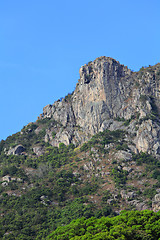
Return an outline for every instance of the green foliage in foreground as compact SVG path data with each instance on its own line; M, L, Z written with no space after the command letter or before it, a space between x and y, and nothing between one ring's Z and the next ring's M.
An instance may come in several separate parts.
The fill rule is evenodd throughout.
M146 210L144 211L124 211L118 216L110 218L108 217L103 217L99 219L92 217L88 219L83 218L74 220L68 225L61 227L57 228L54 232L49 235L47 239L50 240L88 240L92 239L99 240L117 240L115 239L122 240L156 240L160 239L160 212L156 213L152 211Z

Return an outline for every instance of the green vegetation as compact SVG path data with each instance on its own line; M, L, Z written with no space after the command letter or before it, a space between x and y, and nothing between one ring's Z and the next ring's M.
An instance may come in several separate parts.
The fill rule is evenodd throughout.
M76 147L72 144L71 144L67 146L65 144L61 143L59 145L59 149L58 147L54 147L50 146L46 147L46 151L44 155L40 156L40 157L35 159L35 161L38 167L39 162L40 163L47 162L51 164L52 168L58 168L62 166L63 164L63 166L68 163L72 161L72 160L75 155L74 148ZM29 163L32 164L32 163L33 162Z
M21 156L15 155L7 155L2 151L0 155L0 162L3 169L3 165L6 166L13 164L17 166L18 166L21 164L23 164L28 167L38 168L38 165L41 163L50 163L53 168L57 168L70 162L72 158L75 154L74 150L75 146L72 144L65 146L64 144L60 144L59 148L57 147L53 147L50 145L46 144L43 142L42 141L40 145L38 142L39 146L45 147L45 154L39 157L35 156L32 151L33 156L19 155ZM42 130L41 131L39 134L43 133ZM30 144L32 143L28 143L28 145Z
M147 210L143 211L124 211L118 216L110 218L108 217L104 217L97 219L94 217L87 219L83 218L74 220L68 225L59 228L48 236L47 239L53 240L87 240L91 239L100 240L104 239L113 240L121 239L126 240L132 239L137 240L158 240L160 237L160 212L157 213Z
M145 103L147 99L151 101L150 102L152 109L150 113L151 114L149 114L143 118L141 119L140 119L138 123L140 124L144 121L150 119L154 121L159 123L159 112L155 98L153 97L148 98L147 96L143 95L141 95L140 100L143 102L141 103Z
M2 177L6 175L15 176L19 177L20 178L27 179L27 177L23 169L19 167L17 167L14 165L11 165L3 167L0 171L0 177Z
M136 115L132 115L130 119L125 120L123 124L124 126L128 126L132 120L136 118L137 116L138 115L134 116Z
M142 165L144 163L148 165L149 165L150 170L153 170L157 168L160 168L160 161L151 155L150 155L146 153L140 152L142 153L133 155L133 160L136 161L137 166L138 165Z
M126 120L124 118L120 118L119 116L113 119L116 121L122 122Z
M158 76L159 78L160 74L160 70L158 70L156 74L156 76Z
M44 137L46 133L46 128L53 127L53 126L60 127L62 125L53 119L47 118L44 119L40 119L35 122L36 123L31 123L24 127L23 128L21 131L8 137L7 138L4 142L3 139L0 143L0 152L5 148L7 152L10 148L12 148L16 146L16 145L23 144L24 147L26 152L30 152L31 154L31 149L33 145L38 144L45 144L44 139Z
M86 143L83 144L81 148L81 151L85 151L89 149L90 149L96 145L98 145L98 147L103 153L106 144L114 143L118 145L120 144L121 145L126 142L123 140L125 135L125 131L121 130L112 131L108 130L103 131L105 132L100 132L92 137L91 140ZM122 141L119 141L120 140Z
M56 134L56 132L54 130L52 133L53 140L55 138Z
M158 116L159 115L158 110L156 103L156 101L154 97L150 97L150 101L152 109L152 115Z
M159 184L160 182L160 169L155 169L152 174L152 176L153 178L158 180Z
M112 169L112 173L111 174L113 177L115 183L117 187L118 187L126 183L128 172L121 169L118 169L118 167L116 167Z
M68 93L65 97L64 100L68 102L70 102L73 95L74 91L72 93Z
M128 149L128 145L126 143L122 143L116 146L117 151L118 150L127 150Z
M155 189L153 188L148 188L144 190L143 195L147 197L147 198L151 200L152 198L153 200L153 198L156 194L157 193Z
M56 183L54 191L50 190L47 186L35 188L30 189L27 193L20 196L9 196L5 193L1 198L1 206L3 217L0 221L1 230L0 237L2 239L16 239L14 240L24 239L28 240L33 239L41 239L47 235L51 231L55 230L59 226L69 223L72 220L84 216L87 218L94 216L106 216L112 213L112 211L110 207L106 205L99 210L97 210L96 206L85 198L81 197L73 200L67 200L64 205L61 201L58 205L57 199L63 201L63 197L61 193L65 193L67 187L68 187L64 180ZM46 201L41 201L43 196L47 196ZM53 195L57 198L53 202ZM7 232L11 233L6 236L4 234ZM56 197L56 193L58 194Z
M141 95L140 97L140 101L143 103L145 103L148 99L149 98L145 95Z
M4 188L1 181L0 190L0 213L2 217L0 220L0 226L1 230L0 235L1 239L17 240L21 239L26 240L30 240L34 239L38 240L45 239L48 234L61 226L68 224L74 219L85 217L85 222L89 218L93 217L100 227L99 231L91 225L89 236L87 228L83 227L84 236L79 235L79 237L75 235L73 239L118 239L120 233L113 233L118 231L116 226L112 225L112 229L105 230L101 232L102 227L98 218L109 216L109 219L116 215L114 211L119 211L121 205L124 201L120 194L120 188L126 190L129 173L118 167L120 164L118 158L111 162L107 161L110 151L107 146L112 145L111 151L123 150L128 151L128 146L125 140L126 132L121 130L112 131L106 130L97 134L79 148L75 148L73 144L67 146L63 143L59 143L59 147L54 147L44 142L45 131L46 127L53 128L52 136L55 137L58 128L61 125L52 119L38 120L35 124L32 123L23 128L20 132L9 137L4 141L0 141L0 165L1 163L0 177L8 175L11 177L11 181L7 183ZM157 182L152 189L145 187L144 191L141 191L138 196L146 198L150 201L156 193L155 190L159 183L160 164L157 159L145 153L132 156L137 165L144 166L146 172L142 173L148 175L148 178L152 178ZM10 147L16 146L18 144L23 144L27 154L21 155L6 155L4 149L8 151ZM113 192L102 188L105 183L114 185L118 191L115 199ZM44 155L38 156L31 150L33 146L43 147ZM84 169L84 163L89 163L92 161L94 165L91 171ZM141 229L139 232L139 236L145 235L145 239L149 239L148 235ZM61 235L54 238L52 234L50 239L62 239ZM102 154L104 159L103 168L101 162ZM107 171L108 176L101 175ZM131 235L123 235L122 239L125 237ZM23 181L17 181L18 177ZM137 234L135 230L131 234ZM102 170L107 166L107 170ZM94 157L97 161L93 162ZM89 177L85 176L89 173ZM67 237L63 239L71 239ZM136 240L137 235L134 235Z

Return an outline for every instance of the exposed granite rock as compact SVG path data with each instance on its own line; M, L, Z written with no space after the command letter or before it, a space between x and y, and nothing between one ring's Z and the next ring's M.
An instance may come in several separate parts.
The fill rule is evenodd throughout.
M37 146L33 147L33 151L39 158L39 156L44 154L44 148L41 146Z
M132 158L132 154L126 151L122 150L118 151L115 155L115 158L119 160L123 160L126 161L126 162L131 160Z
M124 170L122 171L127 171L128 173L132 172L133 169L130 167L126 167L125 165L122 169Z
M103 123L104 126L104 121L112 119L118 116L124 117L125 114L127 118L130 118L131 116L125 113L121 113L122 105L125 99L130 96L126 93L125 95L125 89L132 85L132 82L122 81L125 76L129 77L132 72L118 62L110 58L103 57L97 59L91 63L80 68L80 79L73 94L72 102L74 114L78 125L82 127L86 131L93 135L98 132Z
M16 147L12 148L9 149L8 154L9 155L22 155L22 154L25 150L25 148L21 145L17 145Z
M158 194L156 194L153 199L152 202L152 207L153 211L157 212L158 211L160 210L160 193Z
M131 199L135 197L136 196L135 192L131 191L133 192L126 192L125 190L121 190L121 192L120 193L122 198L125 199Z
M149 119L150 120L143 121L141 125L140 124L139 128L137 132L137 135L134 141L139 152L141 151L143 152L147 152L150 154L154 154L159 155L160 153L160 141L159 143L160 137L160 126L156 123Z
M5 175L7 176L2 177L2 181L10 182L11 181L11 177L9 175Z
M141 210L145 210L150 209L148 205L147 205L145 201L143 202L138 201L140 200L131 200L133 201L128 201L128 205L129 204L133 206L138 210L141 211Z
M3 182L1 183L2 187L4 187L8 186L8 182Z
M118 129L122 129L128 131L128 136L126 133L126 142L128 140L130 149L136 153L141 151L151 153L156 155L160 155L160 137L159 135L160 125L158 121L151 120L154 114L159 114L160 110L159 101L160 97L159 86L160 79L157 74L160 69L160 63L151 68L147 68L142 71L137 72L133 72L117 61L108 57L101 57L81 67L79 72L80 76L74 92L63 99L57 101L52 105L47 105L43 110L43 114L39 117L40 119L49 118L53 119L58 122L61 127L56 131L56 136L52 139L52 129L46 131L45 142L49 141L54 146L58 146L61 141L66 144L73 143L78 146L91 138L91 136L101 131L108 129L112 131Z

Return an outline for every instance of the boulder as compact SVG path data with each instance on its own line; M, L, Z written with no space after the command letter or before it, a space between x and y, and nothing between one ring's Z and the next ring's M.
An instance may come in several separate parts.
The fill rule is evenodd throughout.
M44 154L45 151L43 147L41 146L34 146L33 149L33 151L38 157Z
M152 201L152 207L153 211L155 211L156 212L160 210L160 193L159 193L155 195Z
M2 177L2 181L10 182L11 181L11 177L9 175L5 175L7 176Z
M22 154L25 150L24 146L22 145L17 145L16 147L12 148L9 149L8 154L9 155L22 155Z
M132 191L133 192L128 192L124 190L120 190L122 191L120 193L122 198L125 199L131 199L135 197L136 195L136 193Z
M122 150L118 151L115 155L115 158L119 160L130 161L132 158L132 154L126 151Z

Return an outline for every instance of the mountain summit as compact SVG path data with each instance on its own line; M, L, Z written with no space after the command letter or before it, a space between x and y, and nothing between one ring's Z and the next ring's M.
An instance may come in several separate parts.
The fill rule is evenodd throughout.
M154 155L160 154L159 123L159 100L160 96L159 92L160 72L160 64L147 68L143 68L138 72L133 72L125 66L120 64L119 62L109 57L101 57L81 67L79 71L80 75L80 78L73 93L68 95L64 98L55 102L53 105L47 105L43 110L43 114L40 115L39 119L54 119L62 126L57 128L53 127L47 129L45 137L45 141L48 141L52 146L57 146L62 142L67 145L73 143L77 146L85 142L93 135L106 129L112 130L121 129L129 131L128 140L132 142L131 146L132 150L136 153L141 151L156 154ZM52 134L53 130L56 133L53 140Z

